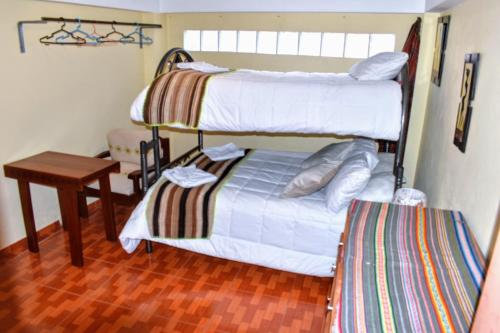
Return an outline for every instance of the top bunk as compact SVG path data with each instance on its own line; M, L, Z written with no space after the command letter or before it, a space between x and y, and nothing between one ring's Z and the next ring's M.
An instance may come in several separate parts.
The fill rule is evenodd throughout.
M131 109L131 119L152 126L164 126L183 129L195 129L205 131L318 134L350 135L395 141L399 140L404 124L407 100L407 53L383 53L360 62L345 74L325 73L279 72L244 70L230 70L195 61L184 49L177 48L168 51L159 65L155 79L135 100Z

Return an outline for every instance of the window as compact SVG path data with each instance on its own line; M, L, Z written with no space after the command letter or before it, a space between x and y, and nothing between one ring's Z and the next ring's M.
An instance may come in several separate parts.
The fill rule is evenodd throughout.
M300 35L299 51L299 55L310 56L319 56L321 52L321 33L317 32L302 32Z
M257 53L266 54L276 54L277 50L277 32L267 31L261 31L258 33L257 52Z
M187 30L185 31L184 32L184 48L189 51L200 51L200 41L201 39L200 34L200 30Z
M326 57L333 57L342 58L344 55L345 33L323 33L323 36L321 48L321 56Z
M278 49L277 53L283 55L297 55L298 53L298 49L299 33L297 32L279 32L278 45Z
M219 52L236 52L237 50L237 31L233 30L234 31L220 31L219 34Z
M370 39L369 56L372 56L382 52L391 52L395 50L395 34L371 34Z
M205 30L201 32L201 51L208 51L217 52L219 49L218 41L219 39L219 35L218 31L210 30Z
M359 58L357 59L367 58L368 54L369 45L369 41L370 37L369 34L360 34L348 33L346 37L344 57L347 58Z
M238 36L238 52L247 53L254 53L256 52L257 32L255 31L239 31Z
M296 55L362 59L383 52L391 52L395 50L396 38L395 34L311 32L288 32L264 31L210 30L184 30L184 48L189 51L253 53L275 55Z

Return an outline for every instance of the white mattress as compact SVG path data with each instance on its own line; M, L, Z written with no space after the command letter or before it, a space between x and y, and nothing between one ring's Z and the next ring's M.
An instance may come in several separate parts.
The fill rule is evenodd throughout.
M401 127L402 94L400 85L393 80L371 81L358 81L347 74L255 71L251 70L239 70L216 75L208 81L202 104L199 129L210 131L296 133L330 134L363 136L378 139L397 140ZM143 123L143 108L147 87L136 99L131 108L131 119ZM174 127L182 128L181 124Z
M208 255L225 258L298 273L320 276L332 276L331 267L335 262L339 238L344 229L346 209L336 215L326 209L324 191L320 191L308 196L299 198L281 199L279 195L288 181L298 172L301 162L311 154L307 153L281 152L262 150L257 150L242 164L219 192L217 196L213 229L210 239L185 240L151 239L147 225L145 215L145 203L149 197L148 193L135 210L122 231L119 238L125 250L130 253L134 251L142 239L148 239ZM377 168L380 170L391 169L392 158L383 157Z

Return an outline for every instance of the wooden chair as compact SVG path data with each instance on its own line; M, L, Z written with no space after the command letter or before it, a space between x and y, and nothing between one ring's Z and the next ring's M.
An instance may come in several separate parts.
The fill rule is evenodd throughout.
M140 141L151 141L151 132L147 130L131 129L114 129L108 133L107 138L109 150L103 152L95 156L97 158L102 158L114 160L120 162L120 173L110 173L110 179L113 203L123 205L136 205L142 197L141 184L140 157ZM161 166L170 162L170 158L169 139L160 137L161 151ZM85 189L85 195L91 197L99 197L99 186L97 182L89 184ZM153 157L152 152L148 156L148 164L153 166Z

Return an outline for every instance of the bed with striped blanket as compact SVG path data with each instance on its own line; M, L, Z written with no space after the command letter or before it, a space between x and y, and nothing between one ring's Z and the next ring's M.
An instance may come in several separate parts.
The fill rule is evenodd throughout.
M279 72L259 71L240 69L222 73L208 73L187 69L176 69L159 76L137 96L131 108L131 119L152 126L164 126L181 129L196 129L207 131L274 133L300 133L350 135L395 141L399 138L401 128L402 98L401 84L393 80L357 80L347 74L327 73Z
M191 70L174 70L160 76L155 79L148 90L144 104L144 121L148 124L153 125L181 125L184 127L193 129L197 127L201 110L202 100L207 82L212 74Z
M348 229L345 250L341 295L336 327L339 332L468 332L470 327L483 280L484 270L484 259L460 212L358 201L354 201L350 207Z
M192 188L185 188L175 184L164 177L160 178L152 189L146 210L146 217L150 233L153 237L175 239L208 238L211 233L214 217L214 209L216 197L219 190L231 173L237 166L252 151L246 148L244 156L217 162L211 160L206 154L200 153L185 165L194 165L199 169L217 176L217 181Z

